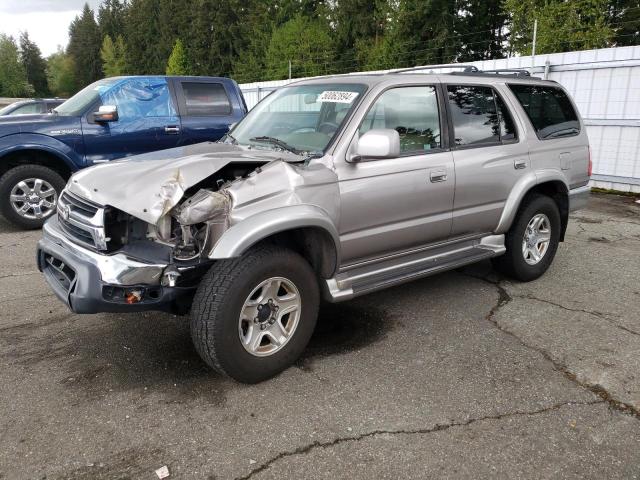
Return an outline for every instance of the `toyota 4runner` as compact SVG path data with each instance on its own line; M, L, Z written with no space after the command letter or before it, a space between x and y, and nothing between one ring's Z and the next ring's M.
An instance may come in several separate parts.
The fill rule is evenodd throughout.
M320 299L337 302L491 257L496 269L522 282L536 279L548 269L565 234L569 212L584 205L589 194L590 156L585 127L565 90L555 82L532 78L525 72L483 72L470 68L441 74L404 71L382 74L323 77L289 84L265 98L220 141L176 148L100 165L74 173L61 194L55 215L46 222L37 251L38 266L56 295L76 313L157 311L190 312L192 338L198 353L214 370L243 382L259 382L285 369L301 355L314 330Z

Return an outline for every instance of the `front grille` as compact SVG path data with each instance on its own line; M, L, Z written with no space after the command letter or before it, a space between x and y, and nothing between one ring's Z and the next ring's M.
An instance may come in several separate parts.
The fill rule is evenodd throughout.
M75 242L87 247L97 250L106 250L107 248L105 237L104 220L104 208L70 193L64 189L58 202L58 222L66 237Z
M44 262L43 269L49 272L54 279L61 285L64 290L68 292L73 284L76 274L74 270L63 262L52 255L45 253L44 256Z

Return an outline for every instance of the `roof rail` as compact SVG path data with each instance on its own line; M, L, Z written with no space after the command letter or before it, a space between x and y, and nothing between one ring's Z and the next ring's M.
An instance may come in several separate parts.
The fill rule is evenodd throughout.
M517 76L531 77L531 73L528 70L524 69L493 69L491 70L485 70L481 71L484 73L503 74L514 74Z
M415 71L448 68L458 68L463 69L463 72L468 73L475 72L479 72L478 68L474 65L462 64L440 64L436 65L431 65L416 67L406 68L392 71L388 72L393 74L398 73L402 73Z

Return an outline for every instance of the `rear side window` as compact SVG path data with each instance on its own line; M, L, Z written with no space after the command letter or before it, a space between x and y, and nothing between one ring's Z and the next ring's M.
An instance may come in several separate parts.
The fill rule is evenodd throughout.
M365 117L360 126L359 131L360 135L372 129L393 129L399 132L401 152L406 154L413 153L420 153L441 147L440 128L440 122L436 91L433 86L411 86L390 89L386 91L378 98Z
M568 97L561 89L547 86L523 85L512 84L508 86L513 92L524 109L540 139L547 139L568 136L577 135L580 130L577 115Z
M17 115L32 114L43 113L43 105L40 103L30 103L17 108L17 109L10 113L10 115Z
M182 87L185 99L187 115L192 116L226 115L231 113L231 104L225 90L223 85L218 83L204 83L182 82Z
M476 86L455 86L451 85L447 87L449 104L454 128L456 146L479 146L483 144L500 143L500 123L493 92L490 87Z

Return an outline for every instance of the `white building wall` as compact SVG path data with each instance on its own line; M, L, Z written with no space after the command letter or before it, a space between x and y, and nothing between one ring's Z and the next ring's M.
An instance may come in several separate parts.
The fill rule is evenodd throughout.
M571 94L585 122L591 146L593 163L592 186L627 191L640 192L640 46L632 46L571 52L475 62L470 62L482 70L506 68L526 68L535 75L554 80L563 85ZM240 85L249 108L278 87L288 84L291 80L259 82Z

